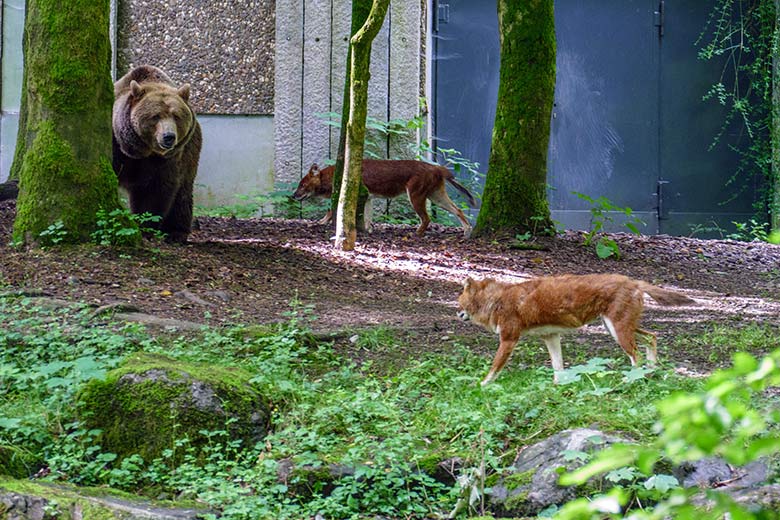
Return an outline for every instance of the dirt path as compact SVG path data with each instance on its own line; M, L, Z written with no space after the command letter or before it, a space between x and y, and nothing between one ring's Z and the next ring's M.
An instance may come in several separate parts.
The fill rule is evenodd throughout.
M538 241L543 250L514 249L509 241L465 240L457 228L432 227L423 238L414 237L412 226L379 226L375 233L361 239L354 253L343 253L332 250L327 227L299 220L199 218L200 226L186 246L161 245L130 255L89 247L23 251L9 246L14 207L12 201L0 203L0 289L36 289L55 297L99 305L123 301L155 315L217 325L231 323L266 323L286 319L293 299L313 309L315 331L328 331L383 326L398 330L421 349L438 349L452 337L461 337L488 356L494 347L494 339L473 325L456 320L454 304L465 276L521 280L536 276L569 273L617 272L687 293L701 304L695 307L664 309L649 302L645 322L659 332L659 343L665 335L691 334L716 322L738 326L753 322L778 324L780 320L780 245L656 236L613 235L623 254L621 260L602 260L582 244L582 237L574 232ZM687 353L670 354L687 360Z

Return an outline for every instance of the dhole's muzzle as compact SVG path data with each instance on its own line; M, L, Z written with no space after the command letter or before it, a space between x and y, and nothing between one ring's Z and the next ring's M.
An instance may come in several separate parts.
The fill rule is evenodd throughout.
M310 197L311 193L305 192L299 193L299 191L296 191L292 196L293 199L300 202L301 201L305 200Z

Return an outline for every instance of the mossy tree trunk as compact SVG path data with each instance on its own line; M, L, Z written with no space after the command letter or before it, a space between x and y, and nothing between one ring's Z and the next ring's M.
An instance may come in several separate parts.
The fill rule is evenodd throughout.
M770 208L771 220L771 226L773 230L780 230L780 62L779 49L775 48L772 54L772 115L771 119L772 165L772 176L773 182L769 189L772 190L772 207ZM780 34L780 0L774 0L775 12L774 30L775 38ZM779 45L776 39L774 45Z
M556 48L553 7L553 0L537 0L529 2L518 2L511 0L498 0L501 55L499 89L489 165L481 207L473 235L537 232L547 229L551 223L546 191L546 165L555 81L555 66Z
M36 242L41 232L61 220L66 242L87 241L96 221L96 212L102 208L109 211L120 207L117 189L117 179L111 167L111 113L113 101L113 88L110 69L111 59L109 35L110 0L70 0L65 8L57 0L28 0L24 33L24 100L18 136L18 151L14 167L19 173L20 188L13 240L31 243Z
M348 46L347 55L342 107L341 122L337 152L336 162L334 167L333 186L331 201L331 209L335 215L337 210L345 163L344 159L345 155L347 132L346 123L349 119L350 99L351 58L352 54L351 46ZM350 37L354 36L367 20L374 0L353 0L351 10L351 26ZM363 212L363 206L368 197L368 190L362 184L358 196L356 223L358 229L364 229ZM335 226L335 218L331 223Z
M350 40L350 51L351 55L350 76L349 117L346 124L345 164L336 216L335 249L349 251L353 250L356 242L356 215L359 193L362 183L362 165L366 127L368 87L371 46L383 23L390 0L373 0L373 5L365 23Z

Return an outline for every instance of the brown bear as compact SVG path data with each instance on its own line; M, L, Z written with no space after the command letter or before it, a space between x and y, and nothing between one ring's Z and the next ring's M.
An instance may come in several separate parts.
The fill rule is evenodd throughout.
M193 190L202 142L201 129L189 104L190 87L187 83L177 88L164 71L149 65L143 65L135 68L114 83L115 100L113 108L113 166L121 186L128 192L131 211L136 214L147 212L162 218L155 226L167 234L167 241L185 242L191 230L193 209Z

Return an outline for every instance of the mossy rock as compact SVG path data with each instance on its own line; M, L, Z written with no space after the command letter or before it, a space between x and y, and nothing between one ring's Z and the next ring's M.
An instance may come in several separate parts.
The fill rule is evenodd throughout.
M300 500L306 500L315 495L327 496L331 493L340 479L346 476L354 475L355 469L349 466L338 464L332 464L316 465L308 464L296 466L291 459L284 459L278 464L277 475L280 482L284 482L288 487L288 492Z
M12 446L4 446L0 445L0 475L6 475L17 478L27 478L36 472L41 467L41 461L31 453Z
M104 451L117 454L120 459L133 454L139 454L148 462L160 457L165 449L174 449L174 463L180 461L184 448L174 448L177 440L187 438L196 451L209 440L205 432L226 431L231 439L241 439L246 447L253 445L264 438L269 428L270 409L268 400L257 392L250 383L252 375L240 368L188 363L157 355L139 353L130 357L118 368L108 373L104 380L93 380L86 385L79 395L79 415L86 427L102 430L98 441Z
M582 428L573 430L565 430L524 449L510 467L496 477L492 477L490 483L491 493L489 503L490 511L498 517L517 517L536 516L541 511L552 505L561 505L576 497L591 495L601 490L601 482L596 476L581 486L562 487L557 484L562 471L570 471L584 464L580 458L567 456L577 453L590 454L616 443L630 441L596 430Z
M5 519L30 520L74 520L78 519L101 520L194 520L212 512L189 503L183 506L169 503L158 503L147 501L140 501L136 498L126 494L105 489L81 489L63 485L37 483L0 477L0 518Z

